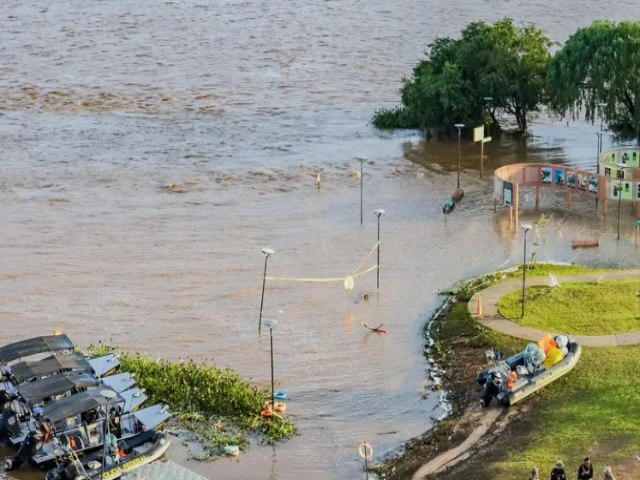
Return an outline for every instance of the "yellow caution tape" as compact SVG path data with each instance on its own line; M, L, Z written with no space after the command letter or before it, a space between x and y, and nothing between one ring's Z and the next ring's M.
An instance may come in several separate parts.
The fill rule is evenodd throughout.
M365 274L377 269L377 264L363 271L360 271L363 265L379 245L378 241L374 246L352 273L350 274L338 277L311 277L307 278L287 277L265 276L266 280L275 281L305 282L314 282L318 283L331 282L344 282L347 277L351 277L354 278Z

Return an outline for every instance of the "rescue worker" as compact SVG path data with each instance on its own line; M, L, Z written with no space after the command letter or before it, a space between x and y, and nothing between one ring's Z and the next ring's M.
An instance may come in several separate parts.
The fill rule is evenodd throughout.
M497 396L500 392L502 385L502 376L500 372L493 372L490 377L486 382L484 386L485 387L484 392L483 398L481 399L480 404L483 407L488 407L490 404L493 397Z
M562 461L558 460L553 470L552 470L550 479L553 480L567 480L567 478L566 474L564 470L564 465Z
M580 466L578 470L578 480L593 480L593 468L588 457L585 457L583 462Z

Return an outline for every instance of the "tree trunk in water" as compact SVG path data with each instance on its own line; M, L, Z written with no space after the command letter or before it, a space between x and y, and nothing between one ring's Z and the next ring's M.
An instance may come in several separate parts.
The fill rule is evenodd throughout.
M527 131L527 122L526 111L519 107L515 108L515 115L518 127L519 134L526 136L528 132Z

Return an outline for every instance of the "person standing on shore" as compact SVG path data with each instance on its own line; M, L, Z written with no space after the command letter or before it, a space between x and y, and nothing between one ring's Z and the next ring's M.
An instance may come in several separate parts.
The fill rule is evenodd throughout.
M564 470L564 465L562 461L558 460L554 469L552 470L551 475L551 480L567 480L567 478L566 474Z
M593 480L593 468L588 457L585 457L583 462L580 466L578 470L578 480Z
M607 466L604 470L604 480L615 480L615 478L612 472L612 470L610 466Z
M529 480L540 480L538 467L537 469L535 466L531 468L531 473L528 479Z

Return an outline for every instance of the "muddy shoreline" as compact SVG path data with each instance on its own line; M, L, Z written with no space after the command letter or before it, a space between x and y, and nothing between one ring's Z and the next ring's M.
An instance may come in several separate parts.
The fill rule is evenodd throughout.
M479 338L488 333L486 329L477 323L457 324L454 310L465 309L468 299L475 291L485 288L488 284L504 278L515 269L492 273L460 283L443 293L447 297L425 325L424 334L426 341L424 355L430 366L429 377L436 380L432 389L439 389L443 394L442 399L449 405L447 417L439 419L435 427L422 435L409 440L403 446L400 454L392 458L386 459L375 467L376 472L382 479L395 480L414 478L424 478L425 472L443 479L450 473L453 466L473 455L474 459L485 454L480 450L488 444L487 438L505 429L511 418L521 410L513 408L508 411L496 406L486 410L480 409L478 401L481 390L475 380L476 374L486 366L485 352L488 346ZM491 417L490 421L486 420L487 415Z
M476 390L464 375L455 375L457 360L462 353L462 346L444 345L439 337L442 325L456 300L454 296L450 295L430 320L425 328L425 335L427 342L424 352L426 358L435 360L431 367L431 373L436 369L441 373L442 382L441 391L446 392L447 401L451 407L449 415L445 418L441 419L435 427L421 436L409 440L404 446L402 453L378 466L378 472L381 478L392 480L397 480L411 478L419 468L440 454L461 443L471 432L470 427L462 425L461 421L465 411L471 404L475 396ZM476 358L480 360L479 351Z

